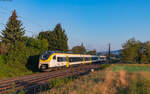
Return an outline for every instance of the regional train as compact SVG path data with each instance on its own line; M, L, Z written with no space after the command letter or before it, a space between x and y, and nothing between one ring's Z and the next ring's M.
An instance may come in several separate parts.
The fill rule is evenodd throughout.
M40 57L39 64L39 66L38 66L40 70L45 71L43 70L51 69L51 70L62 67L69 67L75 65L84 64L88 64L97 62L101 61L99 57L95 55L90 55L76 54L64 53L49 51L44 52Z

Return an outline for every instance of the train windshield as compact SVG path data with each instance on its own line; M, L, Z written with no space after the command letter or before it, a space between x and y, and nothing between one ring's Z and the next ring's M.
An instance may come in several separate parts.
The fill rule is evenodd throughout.
M40 59L45 60L47 60L49 57L53 52L52 52L49 51L45 52L42 54Z

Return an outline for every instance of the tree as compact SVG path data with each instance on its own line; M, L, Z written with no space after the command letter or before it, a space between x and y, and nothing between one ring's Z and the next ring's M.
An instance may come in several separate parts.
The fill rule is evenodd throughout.
M61 24L57 24L55 28L54 29L54 33L56 36L56 40L57 38L56 43L56 50L63 51L67 51L68 49L68 39L66 33L65 35L65 30L63 30Z
M72 48L72 52L76 54L85 54L86 53L86 49L83 45L82 43L80 46L76 46Z
M140 50L142 51L140 51L141 53L141 63L150 63L150 41L149 41L142 43L142 45Z
M139 50L141 46L141 42L136 40L133 38L129 39L122 47L123 49L121 53L121 59L123 62L132 63L140 63L140 55Z
M95 50L88 51L87 54L94 55L96 55L96 50L94 49Z
M41 39L32 38L28 38L26 43L27 47L31 47L32 48L37 49L41 52L48 50L48 41L45 39L43 39L39 40Z
M68 49L68 39L66 33L65 35L65 30L62 29L61 24L57 24L55 28L53 29L55 30L50 31L40 32L38 38L41 39L47 39L49 44L49 48L48 46L49 50L50 50L65 51L69 50Z
M134 63L140 63L138 64L145 63L149 63L150 61L150 42L143 42L145 43L136 40L133 38L131 39L130 39L123 45L123 49L121 55L121 59L123 62Z
M40 32L38 37L40 40L45 39L48 41L48 49L51 50L55 50L56 44L56 34L55 36L54 32L50 31L46 31L44 32Z
M0 54L6 54L8 51L8 49L5 43L0 42Z
M11 16L8 21L4 30L3 29L1 34L2 34L0 37L3 43L5 43L7 46L8 47L11 45L15 46L19 40L20 41L21 41L24 34L24 30L25 31L23 27L22 28L22 24L21 21L16 18L18 18L16 12L16 10L14 10Z

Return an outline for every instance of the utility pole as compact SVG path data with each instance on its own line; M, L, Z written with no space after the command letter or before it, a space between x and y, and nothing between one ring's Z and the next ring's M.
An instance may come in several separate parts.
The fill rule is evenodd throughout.
M109 43L108 55L108 63L110 63L110 58L111 48L111 44Z

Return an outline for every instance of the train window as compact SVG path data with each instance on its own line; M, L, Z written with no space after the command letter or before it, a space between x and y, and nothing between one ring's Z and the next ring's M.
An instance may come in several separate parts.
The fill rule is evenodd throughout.
M85 61L90 61L90 57L85 57Z
M66 60L66 58L64 57L57 57L57 61L60 62L65 62Z
M69 57L69 62L77 62L82 61L82 58L80 57Z
M87 61L87 57L85 57L85 61Z
M92 60L98 60L98 57L92 57Z
M40 58L40 59L45 60L49 58L52 53L53 52L47 51L43 53L42 54Z
M53 59L54 61L56 58L56 56L54 56Z

